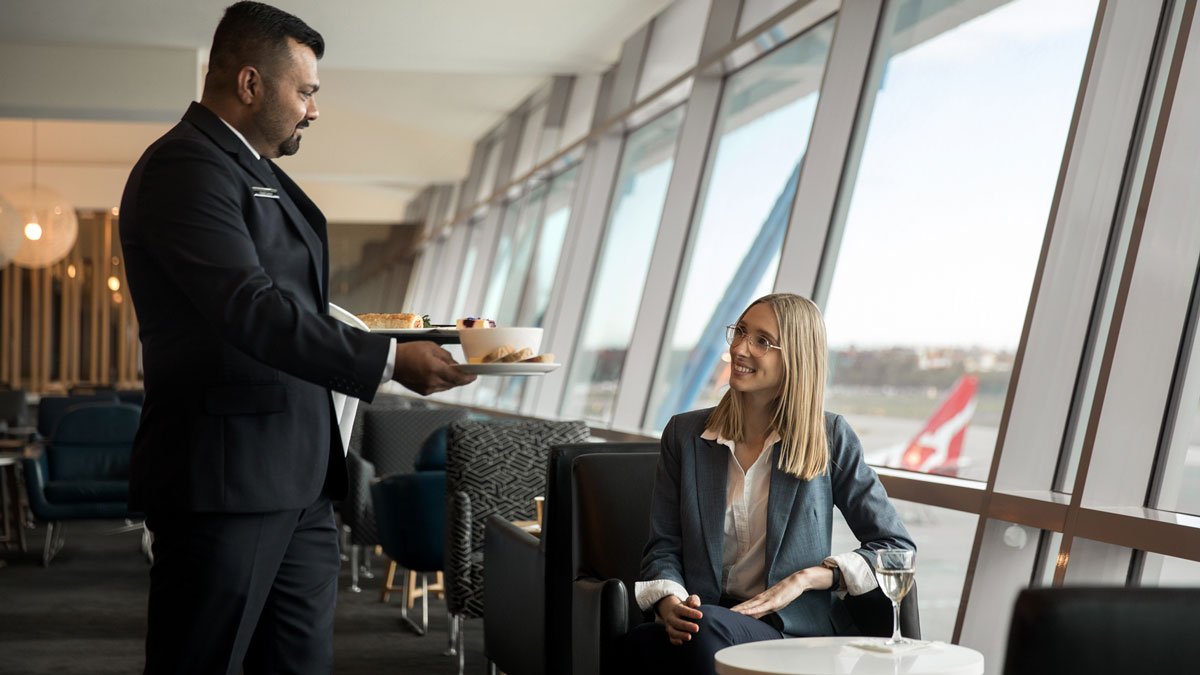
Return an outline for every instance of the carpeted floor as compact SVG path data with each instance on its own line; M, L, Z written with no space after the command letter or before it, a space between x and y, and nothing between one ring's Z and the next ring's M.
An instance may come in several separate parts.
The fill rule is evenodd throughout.
M108 534L120 521L70 523L65 534L65 546L47 569L39 564L44 528L28 532L29 553L0 549L0 598L0 672L16 675L129 675L141 672L148 568L139 551L138 533ZM349 592L349 568L344 564L335 625L335 674L344 675L391 673L435 674L456 672L456 658L441 655L447 645L445 604L436 598L430 602L430 634L421 638L401 628L399 621L399 593L392 596L393 605L380 604L378 592L384 572L382 560L375 559L375 579L362 579L363 593ZM466 621L466 673L486 673L481 620Z

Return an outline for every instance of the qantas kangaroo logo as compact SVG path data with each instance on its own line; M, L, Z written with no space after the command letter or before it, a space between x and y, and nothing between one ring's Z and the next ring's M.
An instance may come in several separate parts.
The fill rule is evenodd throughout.
M976 407L975 397L978 385L978 377L966 374L957 381L941 405L929 419L924 427L904 446L897 446L877 453L880 461L874 463L900 469L951 476L956 476L961 465L961 455L966 431Z

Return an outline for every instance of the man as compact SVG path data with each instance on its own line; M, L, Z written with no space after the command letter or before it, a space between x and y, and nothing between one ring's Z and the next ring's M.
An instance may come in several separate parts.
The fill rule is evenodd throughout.
M473 381L458 371L448 353L429 342L403 344L342 325L327 314L328 276L326 222L320 211L270 159L298 152L304 129L316 119L317 63L325 47L320 35L295 16L256 2L240 2L229 7L215 32L202 99L188 109L181 122L147 149L131 173L121 204L121 239L143 343L146 399L132 461L131 504L144 512L155 535L145 673L329 673L332 661L332 629L339 556L331 501L346 494L346 466L331 407L330 389L370 402L378 386L391 377L422 395Z

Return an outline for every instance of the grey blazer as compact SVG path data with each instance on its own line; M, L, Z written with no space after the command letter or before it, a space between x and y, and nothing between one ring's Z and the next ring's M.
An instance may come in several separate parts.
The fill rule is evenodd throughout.
M872 550L886 548L916 548L872 468L865 463L860 442L848 423L838 414L825 413L831 470L808 482L778 470L779 442L773 447L765 554L767 588L794 572L820 564L831 552L832 509L836 505L861 544L857 552L870 563ZM722 557L729 450L723 445L701 438L711 408L675 415L664 429L652 502L650 536L642 559L641 580L672 579L707 604L717 604L721 596ZM806 592L777 614L787 635L814 636L852 632L854 628L847 612L828 590Z

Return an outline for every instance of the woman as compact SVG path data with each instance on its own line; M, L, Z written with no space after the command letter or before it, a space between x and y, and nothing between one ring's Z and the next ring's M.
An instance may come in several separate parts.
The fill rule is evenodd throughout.
M809 300L792 294L772 294L754 301L728 330L731 362L730 387L716 408L675 415L664 430L654 492L650 533L635 594L642 610L655 610L658 621L639 626L623 639L629 671L713 673L715 651L733 644L784 637L853 633L855 629L841 603L834 603L831 589L858 595L878 586L870 564L873 549L915 547L872 469L865 464L858 439L843 417L823 411L827 353L821 311ZM830 556L832 507L837 506L861 543L858 550Z

